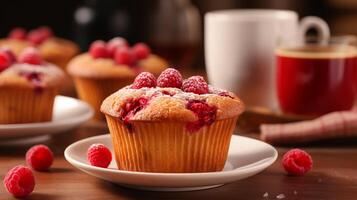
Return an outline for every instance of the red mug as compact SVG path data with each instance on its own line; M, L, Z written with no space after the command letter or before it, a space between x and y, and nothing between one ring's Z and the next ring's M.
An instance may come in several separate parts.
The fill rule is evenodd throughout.
M346 44L330 44L326 45L310 44L292 47L281 47L276 50L277 74L277 94L281 110L285 113L314 116L318 116L324 114L335 111L344 110L348 110L352 108L355 101L357 85L357 50L354 46Z

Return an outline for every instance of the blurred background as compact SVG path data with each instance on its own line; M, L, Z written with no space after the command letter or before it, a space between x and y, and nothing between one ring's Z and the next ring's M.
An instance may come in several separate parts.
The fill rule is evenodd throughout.
M321 17L329 23L333 35L344 34L357 34L357 27L354 22L357 18L357 1L353 0L236 0L145 0L72 0L50 1L45 0L29 1L14 0L10 1L3 1L0 10L1 36L5 37L13 27L18 26L29 29L44 25L51 27L58 36L70 39L80 44L82 50L86 50L90 42L96 39L102 39L106 40L118 35L127 38L130 42L145 41L159 54L172 61L177 67L184 66L194 69L204 69L203 48L203 17L206 12L214 10L238 8L260 8L287 9L297 11L301 17L308 15L316 15Z

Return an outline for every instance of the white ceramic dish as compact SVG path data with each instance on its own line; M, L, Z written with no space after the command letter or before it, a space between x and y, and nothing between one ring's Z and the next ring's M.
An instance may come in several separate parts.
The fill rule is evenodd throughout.
M0 139L5 139L7 140L37 136L49 135L64 132L74 128L92 118L94 113L92 108L88 104L77 99L63 96L57 96L54 103L53 120L49 122L36 123L16 124L0 124Z
M263 142L245 137L234 135L231 140L228 158L224 170L220 172L196 173L156 173L138 172L118 170L115 161L110 164L109 168L100 168L89 165L87 160L86 153L90 145L94 143L102 143L112 150L112 145L110 135L106 134L85 139L78 141L67 147L64 153L67 161L77 168L91 175L117 184L122 186L127 187L145 190L160 191L186 191L206 189L220 186L224 184L250 177L262 171L272 164L276 159L278 155L277 151L270 145Z

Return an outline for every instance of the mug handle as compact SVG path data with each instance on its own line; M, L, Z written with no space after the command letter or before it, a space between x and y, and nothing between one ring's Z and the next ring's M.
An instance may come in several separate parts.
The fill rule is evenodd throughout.
M317 30L318 36L318 43L322 45L327 45L330 38L330 30L328 24L321 18L314 16L308 16L303 18L302 19L299 26L298 34L299 39L301 42L305 42L305 36L307 32L309 29L314 28Z

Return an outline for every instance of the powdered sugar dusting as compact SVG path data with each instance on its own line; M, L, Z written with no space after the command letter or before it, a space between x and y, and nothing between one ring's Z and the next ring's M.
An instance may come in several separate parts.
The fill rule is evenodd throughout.
M278 199L284 199L285 197L285 195L284 194L280 194L275 197Z
M214 94L218 94L224 92L229 92L226 90L214 87L212 85L208 85L209 91L210 93Z
M205 100L211 96L220 96L218 95L221 91L222 92L226 90L217 89L211 86L209 86L214 92L207 94L201 94L201 95L189 92L185 92L178 88L163 88L159 87L151 88L145 87L138 89L132 89L132 84L121 89L122 90L127 91L124 93L130 93L134 91L132 90L138 91L138 90L142 92L144 97L154 97L169 96L182 100Z
M45 63L41 65L35 65L24 63L19 64L19 63L11 66L11 69L15 71L22 72L34 72L48 74L56 74L60 73L61 75L62 71L59 68L54 66L54 65L49 63Z
M266 192L263 194L263 198L268 198L269 196L268 192Z
M40 74L41 76L41 85L46 86L46 85L57 84L61 81L62 81L65 75L64 75L63 71L54 65L49 63L45 63L41 65L35 65L24 63L17 63L15 64L14 64L10 67L2 72L0 76L0 79L23 77L24 74Z

